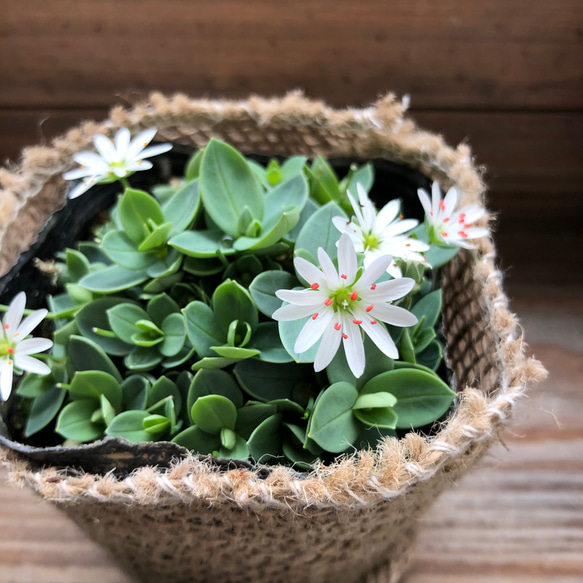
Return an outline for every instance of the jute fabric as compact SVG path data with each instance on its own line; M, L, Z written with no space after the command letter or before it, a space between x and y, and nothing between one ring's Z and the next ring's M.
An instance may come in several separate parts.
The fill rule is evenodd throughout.
M248 469L221 470L196 457L183 460L168 470L145 467L124 478L81 473L61 468L33 469L13 452L2 450L13 484L31 486L44 498L53 502L113 554L126 570L142 581L253 583L261 581L322 583L326 581L396 583L404 571L415 536L417 521L426 508L486 451L508 420L527 386L542 379L547 373L538 361L526 357L522 331L515 316L509 311L492 241L488 238L479 241L475 250L462 251L441 273L444 296L443 333L447 342L447 361L454 372L455 412L432 438L412 433L400 440L387 439L375 450L346 454L331 465L321 465L308 475L278 466L267 475ZM96 132L112 136L118 127L128 127L133 133L152 126L159 129L158 139L203 147L212 136L225 140L246 153L385 159L418 169L446 189L454 184L461 194L460 204L484 203L484 185L466 144L451 149L440 136L420 130L405 114L405 105L390 94L370 108L335 110L294 91L281 99L250 98L246 101L193 100L183 95L167 97L157 93L131 109L115 108L105 122L82 124L48 146L25 149L19 167L0 171L0 271L4 274L31 243L50 215L65 204L67 185L60 175L74 166L71 154L89 148Z

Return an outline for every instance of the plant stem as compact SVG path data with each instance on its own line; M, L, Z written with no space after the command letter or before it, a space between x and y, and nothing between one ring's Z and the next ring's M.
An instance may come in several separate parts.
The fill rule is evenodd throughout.
M122 185L123 185L125 189L128 189L132 187L127 179L128 178L123 177L119 179Z

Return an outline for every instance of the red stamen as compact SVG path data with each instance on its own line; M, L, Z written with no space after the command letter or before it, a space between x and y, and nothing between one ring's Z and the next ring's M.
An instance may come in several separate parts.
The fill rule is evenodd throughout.
M336 323L334 326L334 328L337 332L338 331L341 329L341 325L340 323Z
M372 310L374 306L372 304L370 305L366 308L366 312L370 312Z
M448 233L444 232L443 232L440 234L444 237L447 237L448 235Z
M354 301L358 298L358 293L357 291L353 291L351 294L350 298L353 302Z
M441 202L440 200L439 206L442 211L445 211L445 204L443 200Z
M373 320L370 322L372 325L377 324L377 320Z
M4 323L4 327L7 331L8 330L10 326L8 326L10 325L6 323L5 325Z
M467 228L471 227L471 224L464 224L464 227Z
M459 231L458 233L461 237L465 239L466 238L468 238L468 234L463 231Z
M362 324L362 320L355 320L357 319L353 320L353 323L357 325L361 325Z
M467 213L460 213L459 215L460 219L465 220L466 214Z
M319 314L318 313L314 313L312 316L312 320L315 320L318 316Z
M430 211L430 216L434 217L433 216L433 213L434 215L433 211Z
M13 354L14 352L14 348L10 347L7 350L8 354Z
M346 280L347 279L347 275L343 274L340 275L341 278Z
M330 306L333 302L334 301L330 298L327 298L324 303L325 303L326 306Z
M310 288L313 290L317 290L319 288L319 284L318 283L315 283L311 284Z
M374 284L372 284L370 289L373 290L377 289L376 288L376 283Z
M347 339L348 338L347 334L343 333L342 332L342 337L343 339Z
M450 219L451 218L446 218L442 221L445 223L449 221Z

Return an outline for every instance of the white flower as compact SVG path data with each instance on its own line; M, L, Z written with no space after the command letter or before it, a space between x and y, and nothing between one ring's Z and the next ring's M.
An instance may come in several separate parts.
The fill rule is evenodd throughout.
M340 232L348 235L351 239L357 252L364 253L364 266L368 267L376 258L386 255L412 262L426 263L426 258L419 253L429 250L429 246L424 242L411 238L404 234L417 226L418 221L414 219L403 219L400 215L400 204L398 200L392 200L381 209L377 215L375 208L366 191L362 185L358 182L357 189L360 205L355 201L350 192L347 193L355 214L353 220L347 221L341 217L333 217L333 223ZM390 275L395 278L401 277L402 273L396 262L392 260L387 270Z
M25 292L21 292L13 298L3 319L0 335L0 396L5 402L11 393L14 367L42 375L51 373L50 368L44 363L29 356L50 349L54 343L50 340L43 338L26 338L48 313L46 309L37 310L22 320L26 302Z
M73 155L74 160L82 167L68 172L62 176L67 180L75 180L83 178L82 182L69 193L69 198L73 199L81 195L97 183L113 182L132 174L136 171L152 169L152 163L143 159L161 154L168 151L172 148L172 144L163 144L147 147L157 132L157 128L151 128L140 133L130 141L130 131L126 128L122 128L116 132L114 142L104 135L99 134L94 137L94 144L99 154L93 152L85 151Z
M435 243L453 245L469 249L474 247L468 240L480 238L488 235L489 229L470 226L485 214L485 209L477 204L471 204L456 212L458 193L455 187L449 189L443 201L439 185L435 180L432 185L432 200L424 189L418 189L418 195L426 214L426 224L430 229L430 236Z
M397 326L408 327L417 323L417 318L407 310L387 303L405 296L414 287L415 281L409 278L401 278L379 283L375 283L384 273L392 259L390 255L379 257L359 276L356 252L349 236L343 233L338 244L338 272L329 256L322 248L318 249L319 268L302 258L295 258L294 265L298 274L310 284L310 289L300 290L280 290L276 292L277 297L289 303L275 311L273 319L283 321L294 320L310 316L297 338L294 348L294 352L301 353L309 349L321 338L314 363L315 371L321 371L332 361L342 341L348 364L355 377L359 377L363 374L365 363L363 332L367 334L383 353L392 358L398 358L398 351L392 338L380 322L384 322Z

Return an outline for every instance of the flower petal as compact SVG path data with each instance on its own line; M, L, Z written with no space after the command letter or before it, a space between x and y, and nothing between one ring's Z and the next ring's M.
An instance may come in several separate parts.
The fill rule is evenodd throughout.
M369 313L374 318L395 326L406 327L415 325L418 321L417 317L406 309L396 306L384 303L377 303Z
M428 193L423 189L419 187L418 191L418 196L421 203L428 218L431 218L432 208L430 199Z
M313 346L321 337L327 327L331 325L332 318L334 314L333 310L327 309L320 314L315 318L309 318L303 327L295 342L294 349L295 353L300 353L304 352Z
M0 362L0 394L3 401L7 401L11 393L13 380L13 364L8 364L8 360L4 362Z
M124 160L126 157L130 141L130 131L125 127L118 130L115 136L115 146L119 160Z
M101 134L97 134L93 139L95 147L99 153L106 162L110 163L118 161L117 154L116 150L112 141L107 137Z
M348 314L342 313L343 344L348 365L353 375L357 378L363 375L365 364L365 358L364 347L361 330L359 325L355 325Z
M438 182L434 181L432 184L432 209L433 217L437 217L440 205L441 199L441 190Z
M20 338L23 340L32 332L46 316L48 312L46 309L37 310L30 315L25 318L19 326L17 332Z
M373 228L375 224L376 220L376 211L374 206L362 184L357 183L357 192L359 197L360 203L363 213L364 224L360 223L362 228L370 232Z
M358 267L356 253L351 238L346 234L342 234L338 243L338 266L341 276L345 276L345 280L349 283L353 283Z
M167 143L163 144L157 144L153 146L147 148L142 151L133 158L139 160L150 157L156 156L161 154L167 152L172 149L172 144Z
M329 326L325 330L322 336L322 339L318 348L314 362L314 370L318 372L326 368L333 359L337 352L342 338L341 334L342 334L341 330L336 330L331 321Z
M359 309L358 316L362 321L362 327L365 332L378 348L382 352L387 356L394 359L398 358L399 355L398 350L392 338L381 323L371 324L371 317L365 312Z
M389 225L398 217L400 210L400 203L398 199L394 199L388 203L380 210L376 219L376 224L378 229L384 230Z
M93 176L88 179L82 182L69 192L68 197L70 199L74 199L80 196L86 192L100 180L106 176Z
M392 261L392 255L382 255L373 261L366 269L358 281L357 286L360 294L360 291L370 287L378 279L383 275Z
M132 161L125 166L128 171L142 171L151 169L154 165L152 163L146 160L138 160L134 162Z
M324 249L320 247L317 253L319 262L327 284L329 288L334 290L338 288L340 284L339 277L335 267L332 261Z
M73 159L80 165L92 170L93 174L99 173L103 173L107 172L109 168L109 164L100 156L93 152L83 151L73 155Z
M85 178L85 177L94 175L94 170L87 168L78 168L67 172L62 175L65 180L76 180L80 178Z
M443 216L450 217L454 211L458 201L458 193L456 187L451 187L448 191L444 199L444 205Z
M355 200L351 194L348 190L346 192L355 214L355 216L360 226L364 227L365 222L360 206Z
M305 280L309 284L317 283L321 286L325 278L321 270L305 259L297 256L294 260L294 266L299 276Z
M311 306L315 308L323 304L327 296L325 292L323 293L317 290L287 290L283 289L275 291L275 295L280 299L295 305L307 306Z
M418 225L418 221L414 219L406 219L397 221L390 225L386 227L383 233L383 236L390 237L401 235L401 234L412 230Z
M11 338L17 332L21 322L26 304L26 294L23 292L19 292L11 301L7 312L4 317L3 322L4 332L7 338Z
M128 148L127 159L132 159L136 157L143 149L147 147L157 133L157 128L150 128L139 133L131 142Z
M30 356L26 355L19 354L15 354L14 362L17 367L21 369L38 374L43 375L50 374L51 370L46 364Z
M53 346L53 342L49 339L43 338L30 338L22 341L18 343L15 349L15 354L36 354L42 352L49 349Z
M313 306L301 306L290 304L288 304L277 309L272 315L272 318L277 321L290 321L303 318L312 315L315 311Z
M377 284L374 290L364 290L359 294L364 298L374 300L377 302L384 302L396 300L402 298L413 289L415 282L413 279L406 277L383 282Z

